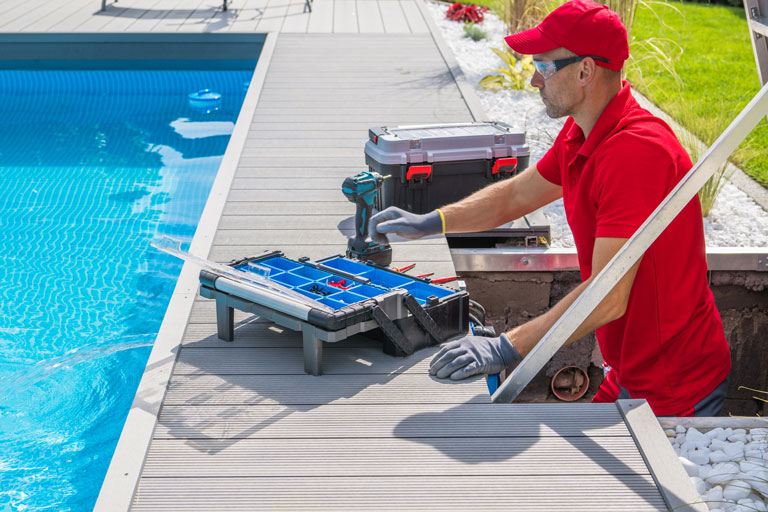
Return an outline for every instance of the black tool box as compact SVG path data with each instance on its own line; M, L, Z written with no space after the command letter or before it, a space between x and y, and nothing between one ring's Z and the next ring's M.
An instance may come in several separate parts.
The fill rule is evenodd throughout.
M365 147L366 163L370 169L386 177L376 205L379 210L393 205L415 213L425 213L457 201L490 184L510 177L529 166L529 149L525 142L525 134L503 123L459 123L453 124L371 128Z

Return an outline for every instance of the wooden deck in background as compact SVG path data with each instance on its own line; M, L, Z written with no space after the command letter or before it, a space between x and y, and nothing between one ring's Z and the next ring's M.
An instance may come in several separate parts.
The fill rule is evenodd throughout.
M228 11L222 11L222 0L197 0L189 2L180 0L128 0L110 1L104 11L100 11L100 0L72 0L62 1L40 0L0 0L0 32L186 32L251 32L336 33L428 34L428 27L414 0L314 0L311 13L304 10L304 0L232 0Z

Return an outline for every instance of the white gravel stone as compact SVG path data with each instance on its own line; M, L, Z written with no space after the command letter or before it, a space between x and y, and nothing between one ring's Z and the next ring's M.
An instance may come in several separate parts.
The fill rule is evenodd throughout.
M725 487L723 491L723 497L727 500L737 501L748 497L751 491L751 486L745 482L738 480L731 480Z
M693 427L691 427L686 434L686 439L694 444L698 448L704 448L709 446L711 442L710 438L703 434Z
M693 483L695 488L698 495L703 495L706 493L708 486L704 480L697 476L691 476L691 480Z
M686 430L682 425L678 425L675 427L675 431L679 434L685 434Z
M448 45L455 56L470 84L474 85L476 92L485 111L491 120L501 121L525 130L531 153L531 164L540 159L553 142L565 119L552 120L548 117L536 91L531 90L494 92L481 89L476 84L493 69L500 67L502 63L490 48L504 48L503 36L507 35L504 23L494 13L487 13L484 22L478 26L487 33L487 39L476 42L463 37L463 24L444 18L448 4L428 2L427 6ZM708 218L704 219L706 244L711 247L768 247L768 213L743 192L731 183L725 183ZM567 248L576 246L566 220L562 199L543 208L544 214L551 226L551 246L555 248Z
M699 466L695 463L684 457L678 457L683 466L686 471L690 477L699 477Z
M708 464L710 461L710 451L707 449L700 450L696 450L688 453L688 459L695 464L700 465Z

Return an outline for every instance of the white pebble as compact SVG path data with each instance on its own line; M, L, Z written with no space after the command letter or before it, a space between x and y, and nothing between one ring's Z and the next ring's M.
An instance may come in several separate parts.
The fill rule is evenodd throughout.
M708 490L704 497L706 502L711 502L718 503L723 500L723 490L721 486L717 485Z
M668 429L664 430L664 432L667 437L673 438L677 435L675 430L673 429Z
M746 434L737 434L735 433L730 436L727 437L728 441L745 443L747 441L746 436Z
M693 427L691 427L686 434L687 442L691 442L698 448L708 447L711 442L710 438L703 434Z
M736 463L729 462L721 463L713 465L711 472L706 476L705 480L713 484L723 484L732 480L739 471L739 467Z
M740 442L736 442L725 447L724 451L725 455L729 457L729 460L738 461L744 457L744 444Z
M690 478L695 488L698 495L704 495L706 492L708 487L705 481L701 478L697 476L694 476Z
M680 434L684 434L686 431L685 427L682 426L682 425L678 425L675 427L675 431ZM753 430L755 430L754 428ZM767 428L766 430L768 430Z
M686 442L686 438L685 434L681 433L678 433L675 438L675 442L680 445L681 445Z
M723 428L722 427L718 427L709 431L704 435L706 435L711 439L725 439L725 432Z
M729 442L717 438L713 439L710 445L710 449L713 450L717 450L724 451L725 447L728 446Z
M696 449L696 445L695 444L692 440L688 439L681 445L681 451L686 452L688 452L692 451Z
M751 491L751 486L748 484L740 480L731 480L726 486L723 491L723 497L727 500L737 501L747 497Z
M703 450L699 450L688 452L688 460L700 466L709 463L710 459L710 454L709 450L705 449Z
M721 463L726 462L731 460L725 453L723 450L712 451L709 455L709 460L713 463Z
M683 466L686 471L690 477L694 477L699 476L699 466L691 461L684 457L678 457Z

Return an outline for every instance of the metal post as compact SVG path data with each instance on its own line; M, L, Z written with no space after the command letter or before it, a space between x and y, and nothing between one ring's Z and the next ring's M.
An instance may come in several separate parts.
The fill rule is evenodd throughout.
M305 372L311 375L318 376L322 374L322 352L323 344L322 340L315 336L313 326L306 324L302 324L303 342L303 348Z
M216 307L217 327L218 337L225 341L231 342L234 338L234 309L228 306L226 297L218 293L215 301Z
M768 0L744 0L744 5L746 17L748 25L750 40L752 45L761 85L765 85L768 80L768 26L765 22L765 16L768 15Z
M627 272L643 255L648 248L689 202L698 191L768 112L768 85L765 85L707 151L609 262L584 291L564 313L492 396L492 402L512 402L608 294Z

